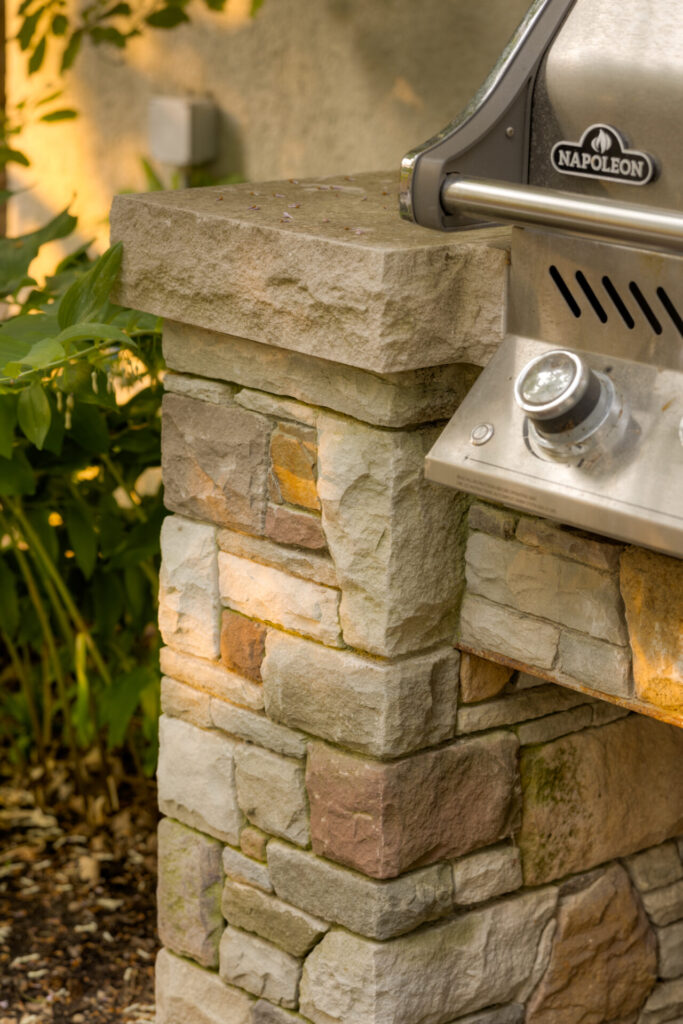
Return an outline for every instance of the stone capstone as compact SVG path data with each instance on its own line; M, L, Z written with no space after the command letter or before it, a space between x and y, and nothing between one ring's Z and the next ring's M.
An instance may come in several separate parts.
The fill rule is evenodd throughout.
M322 523L342 591L340 618L346 644L385 657L415 651L452 638L456 622L456 606L462 579L459 548L459 526L464 504L462 495L424 480L424 458L439 430L433 427L408 432L377 430L341 417L321 414L318 421L318 492L322 505Z
M499 846L469 854L453 862L453 874L455 901L456 905L467 905L486 901L516 890L522 885L522 874L519 850L512 846Z
M158 877L157 900L158 928L161 941L178 954L190 957L206 967L218 967L218 945L224 926L220 905L223 880L220 843L177 822L167 818L158 823Z
M678 559L637 548L627 548L621 558L621 590L624 598L630 641L633 652L633 668L637 696L662 708L683 711L683 563Z
M396 173L360 174L352 184L343 178L260 184L256 203L253 184L237 185L227 190L203 189L115 197L111 215L112 241L123 241L125 254L116 301L157 315L384 374L419 367L461 362L485 365L503 336L508 233L500 229L468 232L456 239L399 221L396 211ZM196 363L172 368L199 372ZM294 215L287 208L296 203Z
M658 972L655 937L624 869L617 864L583 879L574 880L568 892L561 895L555 932L548 966L527 1007L526 1024L602 1024L606 1021L626 1021L640 1009L653 987Z
M217 733L200 729L182 720L162 716L159 722L159 758L157 774L159 807L163 813L235 846L239 840L239 831L245 821L238 805L235 779L235 756L237 745L231 740Z
M288 758L256 746L242 745L236 753L236 785L239 804L249 821L266 832L288 839L302 846L308 845L310 838L307 798L304 780L304 768L299 760Z
M218 556L220 595L226 606L247 616L275 624L334 646L341 646L342 642L339 620L339 591L289 574L277 569L221 551Z
M379 939L386 939L412 930L424 922L436 919L449 913L452 908L453 886L449 867L444 864L428 867L389 881L378 881L273 840L268 847L268 862L274 887L278 895L313 914L342 925L357 933Z
M229 924L267 939L294 956L303 957L319 941L329 928L329 924L288 903L249 886L229 880L225 883L222 899L222 912Z
M337 650L271 629L266 640L266 655L262 668L267 713L272 719L354 749L381 757L391 757L448 739L454 734L457 699L458 654L449 647L390 663L378 661L347 650Z
M160 652L161 671L174 678L222 700L226 700L251 709L261 710L264 705L263 690L260 684L256 684L226 669L220 664L202 659L196 658L170 647L163 647Z
M306 783L311 807L311 829L314 852L376 878L390 878L419 865L458 856L511 835L518 823L519 804L516 737L505 732L463 740L437 750L424 752L386 764L367 760L316 742L309 749Z
M331 930L307 958L301 984L301 1013L317 1024L414 1024L418 1021L433 1024L446 1024L468 1013L500 1003L523 1002L545 967L545 958L538 962L537 952L543 934L553 915L557 898L555 889L544 888L472 911L447 921L385 943L363 939L344 931Z
M464 652L461 657L460 670L460 698L463 703L472 703L489 699L498 695L509 681L513 673L512 669L504 665L497 664Z
M224 1024L228 1020L232 1024L253 1024L252 1012L253 1000L244 992L225 984L215 972L206 970L162 948L157 956L155 972L156 992L156 1024Z
M277 1004L290 1008L297 1007L299 981L301 973L301 961L262 938L239 930L229 925L225 930L221 939L219 953L220 959L219 974L224 981Z
M683 826L683 790L680 784L680 765L683 754L683 731L636 714L610 724L574 733L541 746L523 748L520 761L523 793L522 829L517 839L522 853L525 884L536 885L660 843L681 833Z
M172 394L164 396L162 420L162 459L165 503L171 510L196 518L258 534L263 533L266 507L266 486L268 466L268 447L271 425L268 419L233 404L222 406Z
M193 522L180 516L169 516L163 522L161 532L161 546L162 560L159 584L159 626L163 641L188 654L204 658L217 658L220 652L219 637L220 605L218 582L215 527Z

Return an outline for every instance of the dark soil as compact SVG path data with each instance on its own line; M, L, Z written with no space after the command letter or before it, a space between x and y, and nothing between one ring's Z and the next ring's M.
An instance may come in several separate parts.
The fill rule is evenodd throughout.
M84 826L77 798L49 808L49 814L37 807L30 791L15 781L0 777L0 1024L111 1024L148 1024L154 1020L153 993L153 967L157 944L155 932L156 814L155 794L151 783L121 792L122 811L107 815L103 799L95 810L96 825Z

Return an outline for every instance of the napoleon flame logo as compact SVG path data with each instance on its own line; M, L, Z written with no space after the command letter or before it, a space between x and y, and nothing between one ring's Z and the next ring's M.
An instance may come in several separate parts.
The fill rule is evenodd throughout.
M596 124L586 129L579 142L561 141L554 145L551 154L552 165L559 173L644 186L654 178L655 166L653 159L646 153L629 149L623 136L610 125Z

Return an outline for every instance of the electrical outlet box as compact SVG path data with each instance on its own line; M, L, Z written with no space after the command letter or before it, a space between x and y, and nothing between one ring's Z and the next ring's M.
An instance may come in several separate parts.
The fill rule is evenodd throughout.
M205 163L215 158L217 146L217 109L214 103L207 99L182 96L156 96L150 100L148 110L148 142L151 157L161 163L177 167L188 167Z

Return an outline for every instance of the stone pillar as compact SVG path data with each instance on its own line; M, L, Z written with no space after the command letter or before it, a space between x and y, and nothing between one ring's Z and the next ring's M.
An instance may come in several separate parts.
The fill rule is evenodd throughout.
M113 236L125 243L120 301L166 317L163 452L166 504L160 601L163 682L159 784L159 930L164 947L157 964L157 1019L160 1024L560 1024L674 1020L683 1010L683 790L679 782L683 732L632 713L623 679L630 678L631 653L615 577L618 556L602 539L571 541L555 527L482 504L423 480L423 456L502 336L507 255L505 234L492 230L445 237L399 222L393 176L365 175L353 179L234 187L118 198L112 216ZM537 559L547 589L515 587L512 563L521 550ZM545 608L561 569L575 594Z

